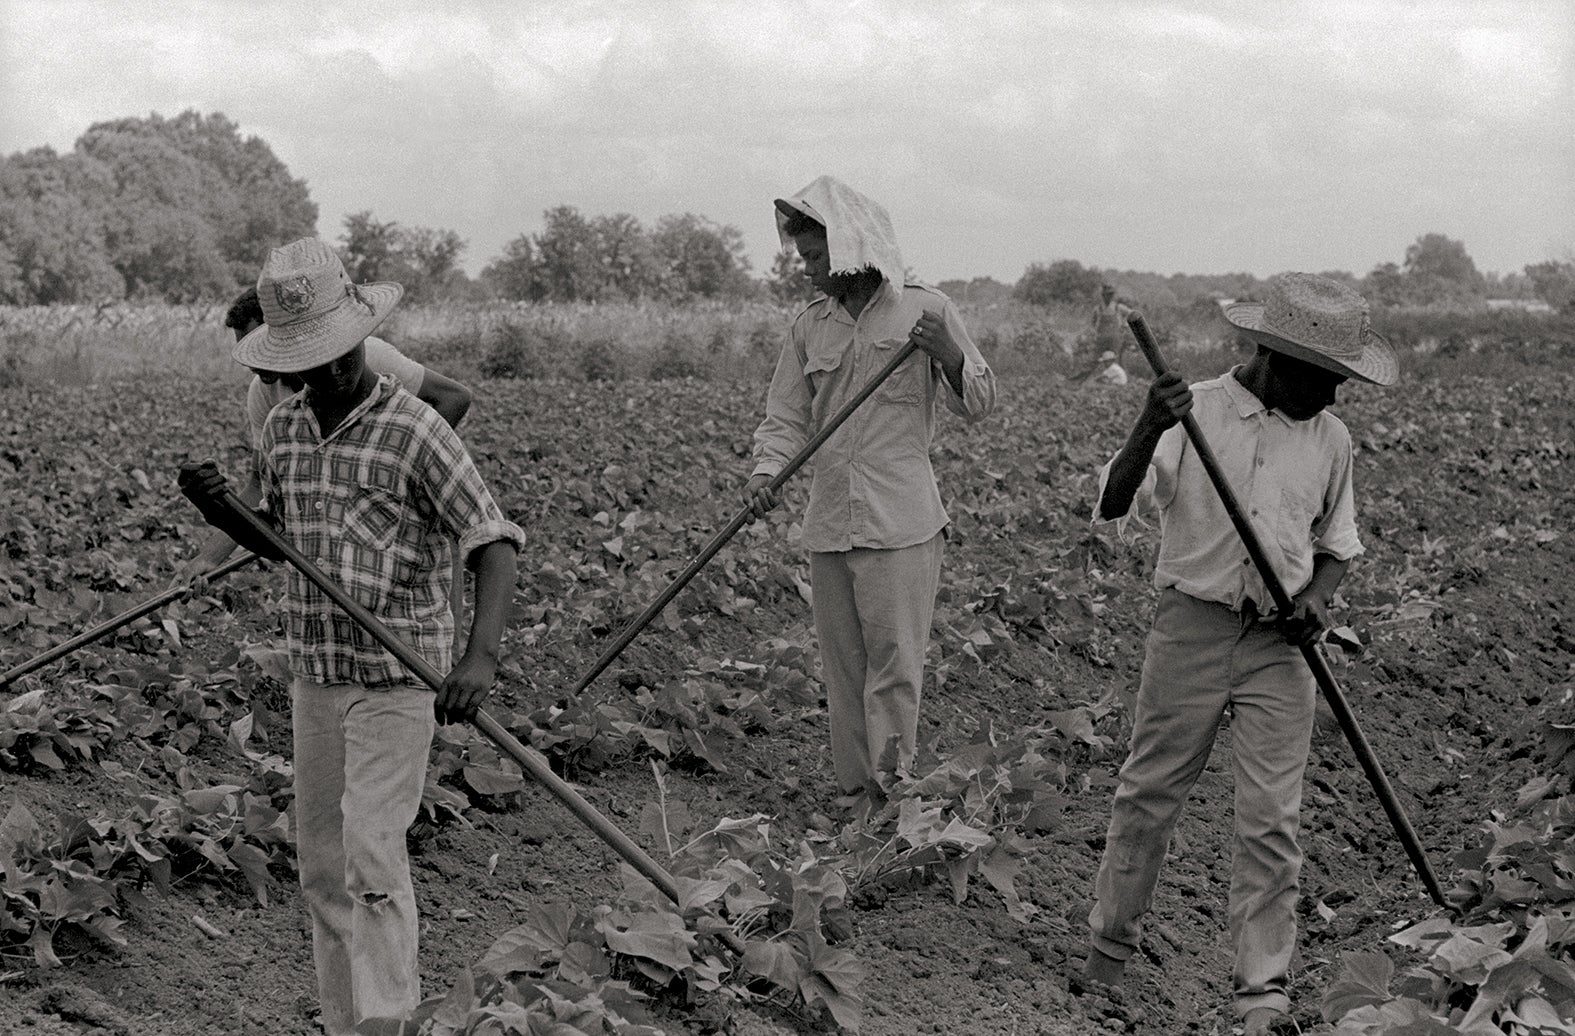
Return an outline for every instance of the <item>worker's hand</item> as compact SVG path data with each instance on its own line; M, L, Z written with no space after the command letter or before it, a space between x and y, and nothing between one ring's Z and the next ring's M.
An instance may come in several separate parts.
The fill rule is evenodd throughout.
M930 311L925 311L920 317L911 331L909 338L918 348L943 365L955 362L961 354L961 349L954 340L942 317Z
M169 590L186 590L192 595L207 594L210 584L207 574L214 566L200 551L196 556L177 562L175 570L168 586Z
M211 460L201 462L186 462L181 465L177 480L181 492L206 515L212 509L217 509L221 506L220 502L228 488L228 480Z
M496 677L496 660L480 653L474 654L467 652L445 679L436 696L434 708L438 723L456 723L470 720L491 692Z
M781 504L781 492L770 487L772 476L757 473L748 480L744 492L745 504L749 507L754 520L762 517Z
M1156 377L1151 383L1140 421L1155 432L1161 432L1177 424L1192 409L1193 396L1185 380L1173 370Z
M1280 624L1286 638L1290 643L1299 647L1317 642L1332 625L1330 613L1332 605L1330 597L1322 592L1310 588L1293 599L1293 612L1282 619Z

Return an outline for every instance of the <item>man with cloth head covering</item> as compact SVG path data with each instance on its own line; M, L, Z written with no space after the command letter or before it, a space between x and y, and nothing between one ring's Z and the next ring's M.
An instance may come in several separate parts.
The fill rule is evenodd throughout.
M753 473L744 492L757 517L781 502L768 485L821 426L910 340L919 347L822 447L816 457L802 539L811 561L812 605L826 690L835 778L845 796L867 792L875 802L883 798L881 774L911 764L916 742L919 701L947 519L929 459L937 397L968 422L983 418L995 404L995 380L948 297L930 287L909 282L884 208L831 177L822 176L792 197L775 201L780 239L795 246L818 296L796 316L769 388L765 417L755 434Z
M1352 558L1361 553L1353 490L1351 437L1341 421L1325 411L1346 379L1388 386L1398 377L1394 353L1369 325L1366 302L1349 286L1319 276L1295 273L1273 277L1262 303L1237 303L1224 315L1257 351L1246 364L1190 387L1173 371L1157 377L1125 445L1101 472L1094 521L1126 523L1141 513L1157 515L1160 532L1154 582L1160 593L1141 673L1128 757L1121 769L1090 916L1091 944L1083 976L1100 984L1118 983L1140 936L1180 810L1207 762L1222 719L1229 710L1235 787L1229 915L1235 953L1234 1002L1248 1036L1269 1034L1287 1021L1301 851L1297 842L1302 783L1314 720L1315 678L1298 649L1328 628L1332 597ZM1179 420L1191 413L1295 606L1289 616L1278 613Z

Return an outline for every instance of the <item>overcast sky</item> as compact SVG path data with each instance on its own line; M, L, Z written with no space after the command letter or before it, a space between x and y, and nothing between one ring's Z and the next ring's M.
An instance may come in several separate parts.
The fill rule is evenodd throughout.
M1070 257L1091 265L1169 272L1371 270L1429 231L1463 240L1480 269L1507 272L1549 257L1575 258L1575 6L1572 0L1084 2L814 2L662 0L382 0L374 4L289 0L0 0L0 153L47 145L66 151L91 122L132 115L220 111L269 144L320 205L319 234L336 239L346 213L369 208L378 219L456 229L468 243L466 264L474 273L516 235L540 231L542 210L567 203L590 215L630 212L649 226L662 214L690 211L741 229L758 272L777 248L770 200L829 172L885 204L910 267L927 280L987 275L1014 282L1029 263Z

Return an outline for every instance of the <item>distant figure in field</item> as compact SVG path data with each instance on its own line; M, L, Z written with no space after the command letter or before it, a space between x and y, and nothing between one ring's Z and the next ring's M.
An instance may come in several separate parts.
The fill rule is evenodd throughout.
M922 683L947 519L929 459L937 398L969 422L986 416L995 402L995 380L949 299L931 287L905 281L905 268L884 208L832 177L821 177L792 197L775 201L779 236L795 246L818 296L796 315L769 388L764 419L755 433L754 466L743 495L759 517L781 502L768 485L829 417L864 386L905 342L914 341L923 354L910 357L818 451L801 539L810 559L814 619L828 704L835 779L850 806L860 792L882 801L882 770L912 764Z
M1126 371L1117 361L1116 353L1108 350L1101 354L1084 372L1070 379L1077 382L1121 386L1127 385L1129 379Z
M1127 321L1133 310L1124 300L1119 298L1113 285L1105 281L1101 286L1099 299L1094 309L1090 325L1092 336L1091 350L1097 355L1107 352L1112 353L1113 361L1118 367L1131 339Z
M374 373L391 375L403 387L438 412L451 427L456 427L469 410L473 395L467 387L402 355L394 346L377 337L368 337L365 342L366 364ZM245 405L253 463L247 465L247 477L237 494L247 506L256 506L262 494L257 465L260 460L262 432L269 413L276 405L300 392L305 385L298 374L254 369ZM224 532L214 528L191 557L177 564L170 588L188 586L201 593L206 590L206 573L227 562L237 546ZM238 294L226 314L223 325L232 330L237 343L265 322L255 285ZM457 623L463 598L463 570L456 565L452 600Z
M1315 680L1297 646L1314 641L1330 624L1331 600L1352 559L1361 552L1352 480L1353 450L1347 427L1326 410L1347 378L1387 386L1398 377L1394 353L1370 327L1365 300L1347 285L1309 274L1286 274L1272 279L1264 302L1231 305L1225 317L1254 348L1252 358L1219 377L1190 386L1172 372L1156 378L1126 444L1101 472L1095 524L1157 514L1161 533L1153 580L1160 593L1143 663L1129 754L1122 768L1090 914L1091 944L1083 975L1094 983L1115 984L1136 948L1180 810L1208 760L1221 720L1229 708L1236 783L1229 927L1235 948L1234 1001L1248 1034L1268 1034L1289 1012L1289 971L1296 938L1296 903L1302 854L1297 841L1302 782L1314 722ZM1179 421L1190 412L1258 533L1269 562L1295 602L1291 615L1279 615Z

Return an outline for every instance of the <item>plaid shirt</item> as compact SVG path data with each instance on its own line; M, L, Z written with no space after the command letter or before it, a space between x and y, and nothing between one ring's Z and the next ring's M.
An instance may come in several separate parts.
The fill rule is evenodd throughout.
M482 546L501 540L523 547L522 529L505 519L456 434L436 412L383 375L370 395L324 439L303 392L273 408L264 430L261 468L264 510L282 523L285 534L299 550L441 673L453 667L454 622L448 599L454 539L465 559ZM292 567L287 590L287 631L291 669L296 675L323 684L353 683L369 687L421 684L419 679Z

